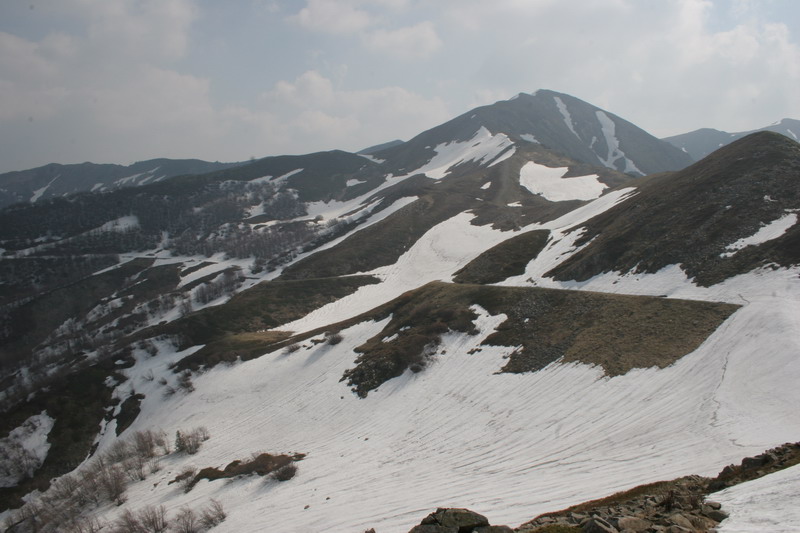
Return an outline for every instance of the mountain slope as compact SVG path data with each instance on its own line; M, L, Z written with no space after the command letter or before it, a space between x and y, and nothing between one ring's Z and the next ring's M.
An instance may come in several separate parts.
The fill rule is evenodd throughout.
M758 129L744 132L733 133L707 128L699 129L694 131L662 139L679 148L690 155L694 160L698 161L718 149L736 140L756 132L769 131L781 134L795 141L799 141L800 129L800 120L785 118L778 122Z
M655 272L669 265L681 264L688 276L707 286L763 266L789 267L800 264L800 226L796 225L800 201L798 174L800 167L800 145L779 134L764 132L751 135L721 149L702 161L675 174L656 177L639 187L636 197L588 222L575 246L587 245L548 274L560 280L583 280L607 272Z

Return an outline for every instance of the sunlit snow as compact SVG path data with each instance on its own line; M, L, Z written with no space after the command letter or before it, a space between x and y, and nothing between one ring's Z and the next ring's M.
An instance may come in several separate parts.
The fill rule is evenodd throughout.
M569 169L565 167L552 168L529 161L520 169L520 184L534 194L540 195L546 199L552 201L583 200L592 200L598 198L608 186L599 181L599 176L595 174L591 175L567 178L563 177Z
M759 531L774 533L796 533L800 527L800 506L797 499L800 494L800 465L764 476L761 478L740 484L710 495L708 499L719 502L730 516L717 527L718 533L751 533Z
M430 178L439 180L446 177L452 167L461 164L474 161L480 164L495 164L511 156L515 149L511 140L503 133L492 135L483 125L473 136L470 140L461 142L456 141L440 144L435 147L436 154L427 164L405 175L424 174Z

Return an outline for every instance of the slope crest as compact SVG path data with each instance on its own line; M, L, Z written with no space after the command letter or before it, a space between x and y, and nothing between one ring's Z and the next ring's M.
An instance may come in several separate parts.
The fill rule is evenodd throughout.
M585 280L605 272L655 272L668 265L681 264L688 275L701 285L708 286L765 265L787 266L800 264L800 227L787 218L800 209L800 145L777 133L763 132L750 135L721 149L699 162L677 173L657 176L642 183L636 196L595 217L582 226L586 230L576 243L586 247L546 274L560 280ZM752 237L771 224L782 220L785 232L737 249L736 243Z

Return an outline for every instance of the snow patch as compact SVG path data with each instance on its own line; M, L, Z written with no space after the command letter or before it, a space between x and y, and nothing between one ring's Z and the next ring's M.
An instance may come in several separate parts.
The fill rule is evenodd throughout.
M355 186L364 183L366 183L366 181L355 179L351 179L347 180L346 185L348 187Z
M386 161L385 159L378 158L374 156L369 154L358 153L355 155L358 155L375 163L380 164Z
M532 143L539 144L541 144L540 143L533 134L521 134L520 137L521 139Z
M56 421L43 410L40 414L29 417L22 425L12 430L6 438L0 439L0 487L15 487L19 481L33 474L42 464L46 458L50 447L47 437Z
M94 231L111 231L122 232L139 227L139 218L135 215L128 215L105 223Z
M491 181L484 184L480 187L481 190L485 190L490 188L492 184L492 182Z
M565 103L564 103L560 97L556 96L554 98L558 108L562 116L565 123L571 132L580 140L580 137L575 130L573 121Z
M496 163L512 156L514 148L512 142L504 133L493 135L483 125L473 136L470 140L462 142L455 141L438 145L434 148L436 155L426 164L410 173L400 177L404 178L419 174L424 174L430 178L439 180L447 176L451 168L457 165L469 162L475 162L479 164ZM502 154L507 150L512 153Z
M726 246L727 252L722 253L720 257L731 257L743 248L750 246L756 246L780 237L798 222L798 216L794 213L789 213L763 226L754 234L748 237L740 239L733 243Z
M355 293L320 308L296 321L282 326L277 329L302 332L356 316L392 299L407 291L432 281L450 281L454 273L485 250L510 237L509 233L494 229L490 226L477 226L470 224L475 215L462 213L433 227L420 238L395 264L378 268L364 273L380 278L382 283L360 287Z
M550 201L585 200L592 200L600 197L607 186L599 181L599 175L592 175L564 178L569 169L565 167L552 168L529 161L520 169L520 184L534 194L539 195Z
M644 175L642 171L638 169L632 160L630 160L620 148L620 143L615 134L616 123L607 116L603 111L597 110L596 115L601 126L606 142L608 149L608 155L604 158L598 156L606 167L616 169L615 163L618 159L622 158L625 164L623 172L627 173L634 172Z
M723 504L723 509L731 515L716 528L719 533L749 533L757 531L768 531L772 533L795 533L800 530L800 508L797 504L797 496L800 492L800 464L787 469L770 474L761 478L740 484L710 495L708 499Z
M32 196L29 202L33 203L37 202L51 185L54 181L60 177L60 174L58 174L46 185L43 187L34 191Z

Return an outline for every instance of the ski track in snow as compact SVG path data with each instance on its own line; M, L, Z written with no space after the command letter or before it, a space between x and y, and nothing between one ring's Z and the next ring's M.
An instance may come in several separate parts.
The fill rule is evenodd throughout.
M539 373L496 374L513 348L490 347L468 354L505 319L477 308L479 335L445 334L433 364L420 374L405 373L358 400L339 379L356 357L353 349L381 331L389 321L361 323L343 331L343 342L335 346L307 343L293 355L280 351L231 367L218 367L195 379L196 392L165 401L137 383L137 391L147 394L140 416L129 431L157 426L172 434L177 429L205 424L212 436L196 456L168 458L162 472L128 490L133 508L164 503L172 510L184 504L199 506L212 497L222 501L229 517L217 530L356 531L372 527L385 533L406 531L437 506L467 507L488 516L492 523L516 525L533 516L643 483L692 473L715 475L724 465L783 441L795 439L800 427L796 414L800 393L792 384L800 372L797 341L784 334L797 326L789 317L800 316L799 302L785 302L785 308L769 302L740 309L693 353L664 370L642 369L609 380L599 368L576 364L551 364ZM221 467L254 451L307 452L294 479L282 484L257 478L199 483L189 495L167 484L185 464ZM775 338L783 336L786 343L774 345ZM122 510L110 507L109 518Z

